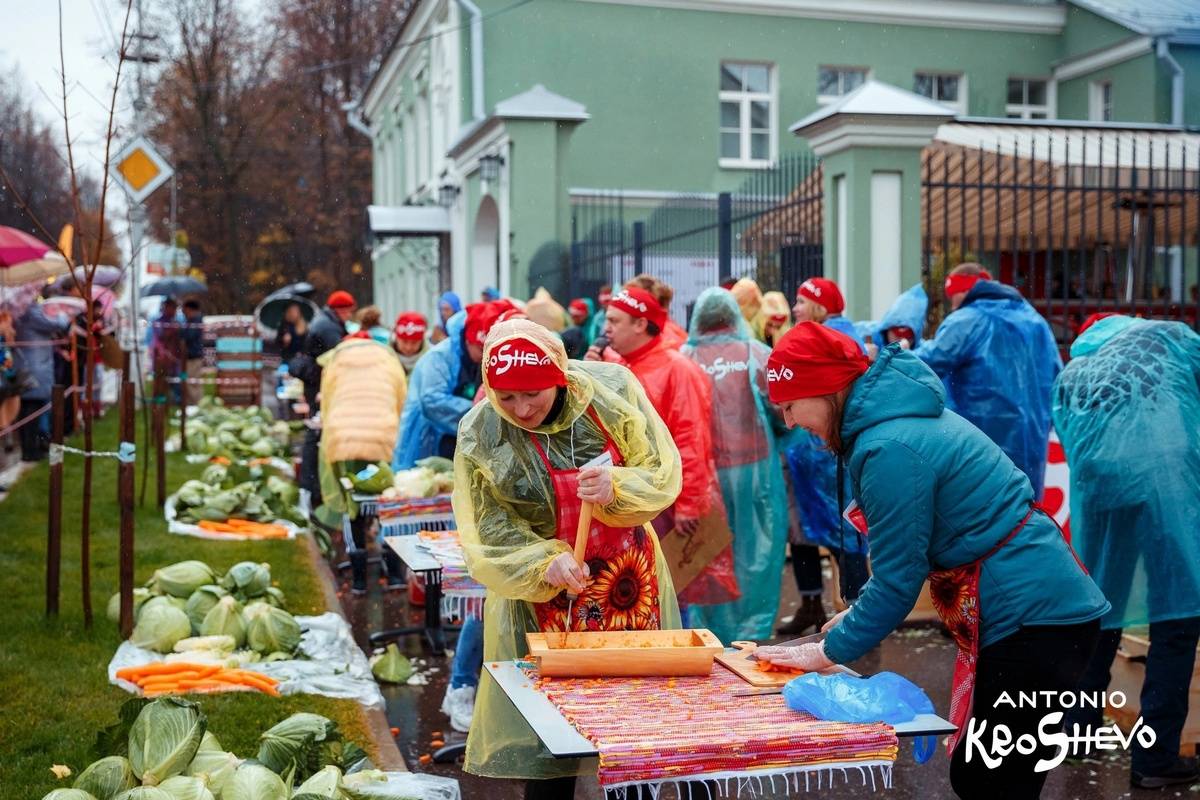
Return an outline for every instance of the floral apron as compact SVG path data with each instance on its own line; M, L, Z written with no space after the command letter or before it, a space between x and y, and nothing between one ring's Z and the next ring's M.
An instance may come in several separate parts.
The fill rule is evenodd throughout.
M661 627L655 544L643 526L613 527L593 519L585 552L585 560L590 570L591 582L572 605L565 590L552 600L534 605L540 631L588 631L653 630ZM574 546L582 504L577 495L579 468L554 469L536 434L530 433L530 438L551 478L557 506L556 538ZM613 466L622 466L623 460L613 440L593 409L589 407L588 414L605 438L605 451L612 459ZM572 618L567 618L569 606Z
M1017 526L996 545L979 559L955 568L930 571L929 576L931 601L958 648L953 679L950 714L950 721L959 731L948 738L948 753L952 754L972 713L974 691L980 636L979 580L983 563L1013 539L1025 526L1039 507L1034 504ZM1087 572L1072 548L1072 554L1082 570Z

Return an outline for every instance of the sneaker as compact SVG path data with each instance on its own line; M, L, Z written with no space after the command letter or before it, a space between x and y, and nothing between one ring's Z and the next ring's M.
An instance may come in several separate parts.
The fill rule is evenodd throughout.
M450 719L451 726L454 730L464 733L469 732L473 715L476 691L476 686L464 686L456 689L448 687L441 709Z
M1193 783L1200 779L1200 768L1195 757L1179 758L1171 768L1159 775L1144 775L1135 771L1131 773L1131 784L1134 788L1145 789L1157 789L1175 785Z

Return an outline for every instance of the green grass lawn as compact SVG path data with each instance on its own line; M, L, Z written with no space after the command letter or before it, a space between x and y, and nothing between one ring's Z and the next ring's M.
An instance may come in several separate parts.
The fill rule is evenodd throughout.
M104 458L95 462L92 511L92 597L95 619L91 630L84 628L80 592L80 513L83 469L80 457L68 455L65 474L61 613L56 621L44 616L48 469L44 463L24 476L0 508L0 797L38 798L59 784L49 771L52 764L66 764L77 773L93 761L92 747L97 731L114 722L121 703L132 696L107 682L106 666L120 641L117 627L105 617L106 602L117 589L118 508L116 501L117 461ZM241 560L268 561L275 581L286 594L289 611L311 615L327 610L302 541L218 542L168 534L161 511L154 505L153 464L145 507L136 509L136 583L141 586L157 567L185 559L204 560L220 573ZM194 696L208 716L209 727L227 749L243 757L255 755L259 733L295 711L311 711L335 719L349 738L373 752L361 707L356 703L306 694L277 698L249 693ZM181 455L170 455L167 488L172 491L188 478L198 477L204 465L188 465ZM116 410L97 425L96 450L116 450Z

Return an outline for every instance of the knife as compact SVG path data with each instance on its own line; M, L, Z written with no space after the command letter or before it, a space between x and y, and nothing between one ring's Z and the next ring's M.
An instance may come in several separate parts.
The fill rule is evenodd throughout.
M795 647L805 644L823 641L828 633L823 631L810 635L772 645L762 645L773 647ZM753 644L755 649L760 645L744 642L733 642L733 646L743 649L751 649L743 645ZM755 661L759 660L752 650L747 659Z

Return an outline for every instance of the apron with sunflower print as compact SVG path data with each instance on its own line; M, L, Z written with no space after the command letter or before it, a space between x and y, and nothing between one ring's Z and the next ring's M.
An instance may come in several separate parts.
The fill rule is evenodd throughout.
M948 753L952 754L971 715L980 637L979 581L983 563L1013 539L1025 526L1039 507L1034 504L1013 530L981 558L955 568L931 571L928 576L932 604L958 647L953 678L950 714L950 721L959 731L948 738ZM1086 571L1079 559L1074 557L1080 568Z
M660 628L659 597L654 543L643 526L614 527L593 519L584 557L590 571L591 583L571 604L565 591L546 603L533 604L540 631L595 631L654 630ZM582 506L577 494L579 468L554 469L537 436L531 433L530 438L551 478L557 506L556 537L573 546ZM623 458L595 411L589 407L587 414L599 428L606 441L604 452L612 458L613 465L622 466ZM570 606L572 619L567 619Z

